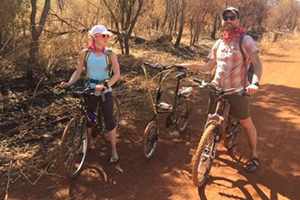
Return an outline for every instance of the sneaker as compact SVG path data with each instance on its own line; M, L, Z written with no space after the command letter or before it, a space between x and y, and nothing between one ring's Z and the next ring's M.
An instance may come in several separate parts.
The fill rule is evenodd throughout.
M112 155L112 157L110 159L109 163L114 164L115 164L119 161L119 157L118 154L114 154L116 155Z

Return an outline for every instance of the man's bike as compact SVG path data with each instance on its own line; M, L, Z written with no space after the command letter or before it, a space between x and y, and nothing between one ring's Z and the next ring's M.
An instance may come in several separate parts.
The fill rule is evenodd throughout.
M173 127L172 132L175 134L183 132L186 128L191 114L193 100L194 94L192 87L180 87L180 81L186 77L186 72L179 66L174 65L166 66L157 65L153 66L145 62L142 66L144 73L148 91L150 103L153 111L153 117L144 130L143 138L142 149L143 154L146 159L150 159L153 155L157 145L159 130L159 116L163 115L167 115L165 124L167 128L171 126ZM164 79L172 72L176 72L176 77L177 81L175 87L175 91L172 98L172 102L170 104L161 101L162 92L161 91L161 87ZM156 96L152 95L152 89L149 82L148 78L147 67L155 69L159 72L158 77L158 87L156 91Z
M196 187L200 187L204 184L206 180L209 175L213 161L216 155L217 146L221 139L225 140L224 141L224 145L227 149L231 149L233 147L235 139L238 133L243 133L244 130L242 126L239 122L237 118L232 117L230 113L230 103L228 99L226 99L226 95L231 94L245 95L245 89L243 88L223 90L215 87L212 85L204 81L198 79L194 79L195 82L200 83L201 87L209 88L217 96L216 101L216 105L215 110L213 114L208 114L208 116L203 135L202 136L198 145L198 147L193 159L193 165L192 176L193 182Z
M109 141L108 133L107 133L101 111L100 106L98 106L97 113L90 111L86 103L85 98L95 95L94 89L86 88L77 88L71 91L74 98L79 99L75 101L76 113L66 126L63 133L60 145L59 159L62 173L67 177L72 178L78 175L83 166L91 138L88 137L87 128L87 124L88 122L93 130L93 133L91 137L95 138L99 134L105 139L103 140ZM116 126L120 125L119 124L120 116L120 111L119 104L117 98L113 95L114 113L114 118Z

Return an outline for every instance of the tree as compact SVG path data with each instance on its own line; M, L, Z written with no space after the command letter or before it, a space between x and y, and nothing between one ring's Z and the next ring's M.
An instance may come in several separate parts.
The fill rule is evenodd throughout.
M180 14L181 13L180 27L179 28L178 36L174 45L175 48L179 47L179 46L182 36L185 23L185 18L187 5L186 0L182 0L182 6Z
M138 18L141 12L143 6L144 0L116 0L115 5L114 4L115 9L113 11L112 6L113 2L112 4L111 0L109 5L106 0L103 0L104 3L108 9L112 17L115 24L117 30L118 40L123 54L129 55L130 54L129 47L129 41Z
M38 23L36 22L37 6L37 0L31 0L31 3L32 9L30 17L31 31L31 36L32 36L30 44L30 54L29 52L30 57L30 61L33 63L35 63L36 53L38 52L39 48L39 39L42 33L46 20L50 7L51 0L45 0L44 6L40 19ZM29 73L28 76L31 76Z

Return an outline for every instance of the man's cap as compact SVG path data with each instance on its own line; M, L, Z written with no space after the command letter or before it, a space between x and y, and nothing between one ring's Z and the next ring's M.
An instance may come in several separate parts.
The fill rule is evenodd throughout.
M225 13L228 11L233 12L231 13L235 14L238 19L240 18L240 13L238 9L233 7L229 7L227 8L223 11L222 17L223 16L224 18Z

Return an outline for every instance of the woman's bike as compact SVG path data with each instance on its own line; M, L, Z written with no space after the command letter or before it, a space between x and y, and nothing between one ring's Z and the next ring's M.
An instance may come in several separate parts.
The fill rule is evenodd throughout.
M77 88L71 92L74 98L80 99L75 102L76 109L76 113L73 117L68 123L64 130L61 141L60 146L59 159L62 173L67 177L72 178L78 175L83 166L87 153L90 141L90 138L88 138L87 127L87 122L92 126L93 132L92 137L95 138L99 134L105 139L103 140L109 141L108 133L107 133L101 111L100 106L98 106L98 111L97 113L90 111L86 103L85 98L95 95L94 89L86 88ZM120 118L120 111L119 104L117 98L113 95L114 113L114 118L116 126L118 126Z
M209 88L217 96L216 101L216 106L215 110L213 114L208 114L208 116L203 135L202 136L198 145L198 147L193 159L193 167L192 174L193 182L196 187L201 187L205 182L209 174L214 159L216 155L217 146L221 139L225 140L224 141L224 145L227 149L231 149L233 147L235 139L238 133L242 133L244 130L242 126L239 122L237 118L232 117L230 113L230 103L228 99L226 99L226 95L231 94L245 95L245 89L243 88L224 90L217 88L210 84L204 81L198 79L194 79L195 82L200 83L201 87Z
M142 66L144 73L148 91L150 103L153 111L153 117L144 130L142 148L143 155L146 159L150 159L153 155L157 145L159 130L159 116L163 115L167 115L165 124L167 128L171 126L173 127L172 134L178 134L182 132L186 129L191 113L194 94L192 87L180 87L180 81L186 77L186 72L179 66L174 65L166 66L157 65L153 66L145 62ZM178 74L176 76L177 82L175 86L175 91L172 98L172 103L170 104L161 101L162 92L161 91L161 87L164 79L172 72L176 72ZM158 84L158 88L156 91L156 96L152 95L152 89L149 82L148 78L147 67L155 68L159 73Z

